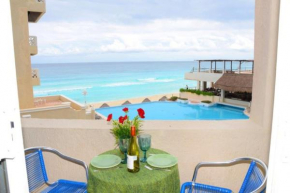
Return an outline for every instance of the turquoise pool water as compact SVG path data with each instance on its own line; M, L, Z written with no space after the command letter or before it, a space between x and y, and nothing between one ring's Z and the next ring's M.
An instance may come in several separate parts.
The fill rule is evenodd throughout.
M243 113L244 108L236 107L220 104L215 104L214 106L208 107L203 106L199 105L194 105L184 104L177 102L150 102L148 103L134 104L122 106L104 108L96 109L96 113L97 112L105 116L107 116L112 113L113 115L113 119L117 119L121 116L124 116L124 112L121 110L125 107L129 107L129 112L128 114L131 119L138 114L136 109L140 108L144 109L145 113L145 120L223 120L246 119L250 118Z

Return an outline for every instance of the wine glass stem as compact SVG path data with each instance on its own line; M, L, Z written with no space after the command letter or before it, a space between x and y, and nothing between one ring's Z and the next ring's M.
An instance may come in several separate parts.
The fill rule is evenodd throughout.
M146 161L147 160L146 155L146 151L144 151L144 161Z

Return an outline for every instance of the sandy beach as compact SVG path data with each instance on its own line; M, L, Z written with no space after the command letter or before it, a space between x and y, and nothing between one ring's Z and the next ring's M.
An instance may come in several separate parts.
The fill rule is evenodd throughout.
M146 98L147 98L151 101L157 101L164 96L167 96L165 97L170 98L172 96L179 96L179 95L178 91L177 93L170 93L154 95L150 96L146 96L135 98L130 98L121 100L111 101L107 101L95 103L90 103L89 105L93 106L95 108L100 108L101 105L105 103L109 105L110 106L119 106L123 104L124 102L128 100L130 103L135 104L140 103Z

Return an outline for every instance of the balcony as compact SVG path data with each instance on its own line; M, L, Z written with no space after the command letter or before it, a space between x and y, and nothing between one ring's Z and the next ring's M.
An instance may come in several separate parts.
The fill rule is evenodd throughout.
M37 69L32 69L31 73L33 74L31 74L32 80L32 85L35 86L39 86L40 85L40 81L39 70Z
M46 11L46 5L45 0L27 0L28 17L28 21L31 22L35 23L38 22L38 21Z
M88 108L85 106L73 100L62 95L55 95L57 96L35 97L34 100L34 108L25 109L21 109L21 117L26 118L41 118L62 119L95 119L95 113L94 109L90 108Z
M180 178L180 182L191 181L194 168L200 161L220 161L232 159L236 157L242 157L247 155L258 158L267 162L268 158L270 132L262 128L250 120L228 120L226 121L144 121L143 128L144 132L152 135L152 147L164 150L177 157ZM83 160L88 166L92 158L106 151L116 148L114 139L110 132L112 125L108 124L105 120L69 120L35 119L22 119L24 142L25 148L37 146L47 146L55 148L65 154ZM198 182L230 188L237 193L248 166L246 163L228 168L203 168L198 175ZM75 165L63 160L57 161L56 157L48 153L45 153L46 167L49 172L49 180L54 181L60 178L81 181L85 181L85 175L82 167L76 168Z
M30 54L31 55L36 55L38 52L37 41L37 37L35 36L29 36L29 42L30 48L29 46Z
M215 82L219 79L221 78L222 74L226 73L247 74L253 74L254 72L254 60L197 60L198 64L198 67L194 67L190 72L185 73L185 79L188 80L204 81L211 82Z

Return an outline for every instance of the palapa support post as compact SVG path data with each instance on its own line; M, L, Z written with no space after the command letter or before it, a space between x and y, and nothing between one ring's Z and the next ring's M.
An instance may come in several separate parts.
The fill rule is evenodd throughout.
M200 60L199 62L198 66L199 64L198 68L198 72L200 72L200 62L201 64Z

